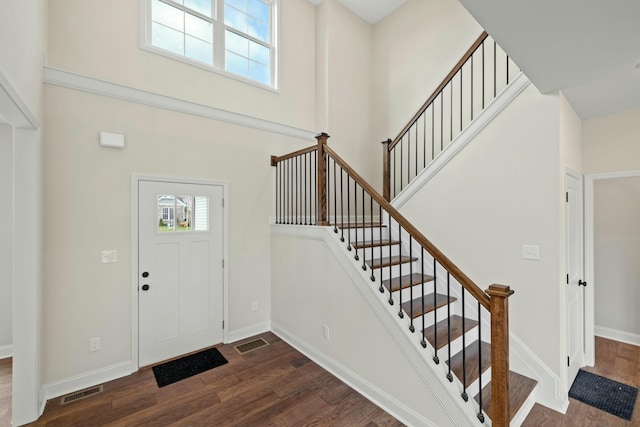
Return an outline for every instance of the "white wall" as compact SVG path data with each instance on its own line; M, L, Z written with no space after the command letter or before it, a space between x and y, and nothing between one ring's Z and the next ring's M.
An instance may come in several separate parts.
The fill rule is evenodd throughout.
M12 163L12 147L13 131L10 125L0 124L0 200L4 201L3 206L0 210L0 221L3 225L0 229L0 358L11 355L12 342L13 306L12 289L13 285L12 278L12 213L13 207L12 202L13 198L12 194L13 182L12 174L13 170Z
M481 33L482 29L458 1L442 0L425 1L421 0L409 0L375 26L373 32L373 89L372 93L374 142L379 142L389 138L393 139L446 76L464 53ZM382 147L371 146L381 152Z
M640 177L598 180L594 182L594 244L595 280L597 285L595 289L595 321L596 329L603 328L628 336L635 336L636 340L640 339L640 317L638 310L640 303L640 265L637 261L640 256L640 184Z
M640 170L640 144L638 144L638 135L640 135L640 108L606 116L589 119L584 121L582 130L583 136L584 173L614 172L632 170Z
M295 338L306 347L331 360L340 367L351 372L437 426L456 425L442 408L441 402L425 384L393 338L356 288L362 283L355 284L334 256L324 241L294 237L273 235L272 243L272 324ZM330 327L329 340L323 337L323 325Z
M559 281L561 273L560 221L559 136L559 101L557 95L542 95L531 84L491 123L401 209L402 213L411 221L483 290L493 283L510 285L515 293L510 299L510 325L514 333L560 378L563 349L559 324L564 312L559 296ZM534 261L522 259L522 244L541 246L541 260ZM537 327L531 328L533 318Z

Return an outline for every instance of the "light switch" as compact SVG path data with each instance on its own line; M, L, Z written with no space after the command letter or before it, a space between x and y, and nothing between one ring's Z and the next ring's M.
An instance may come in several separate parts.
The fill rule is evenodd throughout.
M522 248L522 259L536 260L540 260L540 246L536 245L523 245Z
M115 250L103 250L101 253L101 262L104 263L113 263L117 262L117 251Z

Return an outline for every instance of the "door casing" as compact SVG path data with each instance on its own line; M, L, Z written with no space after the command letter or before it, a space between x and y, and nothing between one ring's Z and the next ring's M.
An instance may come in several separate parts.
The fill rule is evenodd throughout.
M138 261L139 239L138 221L139 209L139 181L145 181L223 186L223 258L224 262L223 275L223 318L225 326L223 330L223 342L228 343L228 306L228 236L229 232L228 219L228 201L229 197L228 182L224 180L208 180L162 176L157 176L134 174L132 180L131 193L132 197L131 204L132 211L131 220L132 240L131 257L131 298L132 302L131 309L132 324L131 329L131 361L132 371L136 372L139 368L139 353L138 349L139 331L138 319L139 315L138 305L139 301L138 282L138 271L139 265Z

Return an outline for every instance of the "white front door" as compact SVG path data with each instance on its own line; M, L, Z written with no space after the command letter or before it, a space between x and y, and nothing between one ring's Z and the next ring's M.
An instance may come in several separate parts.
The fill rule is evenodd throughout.
M567 336L567 359L568 371L567 375L568 387L572 384L579 370L584 364L584 289L586 285L583 281L583 225L582 182L580 178L568 172L565 176L565 227L566 261L566 314Z
M150 181L139 181L138 214L139 245L138 280L139 328L139 366L148 365L220 343L223 339L223 186Z

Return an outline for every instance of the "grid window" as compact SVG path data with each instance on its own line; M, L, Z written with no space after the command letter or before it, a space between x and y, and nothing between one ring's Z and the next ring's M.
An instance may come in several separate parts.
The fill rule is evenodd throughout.
M185 58L268 86L275 86L274 77L275 38L273 34L274 12L274 0L142 0L147 2L149 27L146 45L152 48Z

